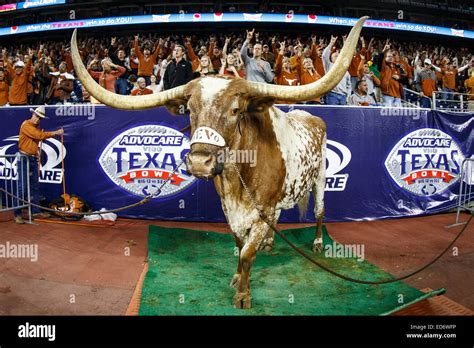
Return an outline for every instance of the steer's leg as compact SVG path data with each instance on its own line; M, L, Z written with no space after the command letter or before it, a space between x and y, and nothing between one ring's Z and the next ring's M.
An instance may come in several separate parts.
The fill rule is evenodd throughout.
M232 279L230 283L230 286L235 288L237 289L239 285L241 277L242 270L241 255L242 249L244 245L243 240L235 234L234 233L235 243L239 253L238 256L238 263L237 270Z
M313 252L323 252L322 229L322 221L324 214L324 193L326 177L325 174L325 147L324 147L322 160L319 171L318 176L312 190L315 203L314 211L317 222L315 237L312 248Z
M265 224L266 231L267 231L263 240L259 248L259 250L263 250L264 251L269 252L273 249L274 241L274 232L269 226ZM282 210L276 210L274 216L270 216L268 217L270 221L275 225L278 221L281 211Z
M233 299L234 308L247 309L251 308L250 283L250 274L253 263L256 257L256 253L266 234L265 223L262 221L258 221L253 224L249 237L241 251L240 260L242 269L241 270L241 276L240 281Z

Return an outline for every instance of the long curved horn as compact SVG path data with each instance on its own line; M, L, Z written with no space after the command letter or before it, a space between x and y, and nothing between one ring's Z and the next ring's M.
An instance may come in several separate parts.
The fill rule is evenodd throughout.
M102 103L115 108L130 110L138 110L152 108L165 104L168 100L180 98L184 97L184 86L181 86L155 94L153 94L142 96L124 96L109 91L100 86L89 74L83 63L78 50L76 37L77 29L75 29L71 39L71 51L72 59L75 71L82 84L91 95Z
M247 81L249 94L274 97L278 100L293 101L305 101L312 100L325 94L334 88L340 82L347 70L352 60L363 25L365 20L369 18L368 16L360 18L352 29L335 63L329 71L320 79L310 84L298 86L288 86L276 85Z

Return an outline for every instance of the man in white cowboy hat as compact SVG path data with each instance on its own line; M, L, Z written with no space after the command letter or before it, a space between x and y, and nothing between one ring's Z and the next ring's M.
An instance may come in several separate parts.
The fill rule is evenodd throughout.
M46 118L46 111L44 106L40 106L35 109L30 109L32 115L30 119L24 121L21 125L18 144L19 152L26 157L29 164L30 190L31 202L37 204L39 203L39 184L38 171L39 149L39 142L57 135L63 135L64 131L62 128L55 131L49 132L44 131L39 128L40 121ZM25 197L23 194L27 180L27 172L26 162L23 160L18 162L18 171L24 176L18 181L19 185L19 195ZM21 215L21 209L15 211L15 221L18 223L25 223ZM39 209L32 207L32 213L40 213Z
M4 65L11 80L11 85L9 91L9 103L11 106L18 105L27 105L28 98L27 100L28 87L29 81L33 73L31 62L32 61L31 56L27 64L20 60L15 62L12 66L7 59L6 49L3 51Z

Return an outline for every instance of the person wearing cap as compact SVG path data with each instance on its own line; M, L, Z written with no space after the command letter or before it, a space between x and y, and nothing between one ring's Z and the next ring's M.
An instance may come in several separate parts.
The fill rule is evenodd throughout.
M437 91L436 84L436 76L432 68L432 61L427 57L424 61L424 65L420 72L417 74L415 84L416 89L420 94L421 97L420 102L420 106L426 108L431 108L431 99L434 92Z
M33 71L30 58L27 64L20 60L14 63L13 66L10 63L6 58L6 54L4 54L4 65L11 80L11 85L9 91L9 104L13 106L16 105L26 105L28 101L28 97L27 97L29 81L31 77Z
M63 135L64 131L62 128L55 131L48 132L40 129L39 127L41 120L47 118L44 105L34 109L30 109L32 115L30 119L24 121L20 128L18 146L20 154L26 156L29 166L29 173L27 173L26 161L18 161L18 171L24 177L18 181L18 192L19 196L25 197L24 190L26 189L27 175L29 175L30 181L30 199L32 203L39 204L39 182L38 171L39 149L39 142L58 135ZM21 215L21 209L17 209L15 212L15 222L20 223L25 223ZM32 212L35 214L41 211L37 208L32 206Z

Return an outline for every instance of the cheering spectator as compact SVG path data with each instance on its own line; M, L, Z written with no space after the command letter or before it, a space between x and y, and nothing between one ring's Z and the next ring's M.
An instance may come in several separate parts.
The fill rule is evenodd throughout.
M465 70L469 67L471 63L466 64L458 69L454 68L453 64L446 60L446 65L441 68L440 67L432 66L435 70L441 73L443 95L442 100L453 100L453 94L456 89L456 76Z
M183 85L190 81L193 76L191 63L184 59L184 47L180 45L175 45L173 52L173 58L168 64L163 78L164 88L166 90L179 86Z
M28 101L27 97L28 87L29 82L32 72L31 59L26 66L24 62L20 60L16 62L12 65L9 61L5 60L4 64L7 68L8 75L11 79L11 85L9 91L9 95L8 99L10 105L27 105ZM6 50L3 55L4 59L6 58Z
M48 104L52 104L63 103L69 100L72 91L74 86L73 84L74 76L68 73L67 72L67 66L66 62L62 62L59 67L59 72L51 72L45 76L50 82L49 88L46 94L45 100Z
M185 45L188 53L188 57L192 64L192 69L194 73L200 65L200 58L206 55L208 56L209 57L212 55L215 47L215 42L213 39L210 43L209 49L206 54L205 47L205 46L200 49L197 57L193 49L191 42L191 38L189 35L186 39Z
M366 80L362 79L356 82L356 87L355 91L349 98L349 104L352 105L363 106L376 105L376 103L375 99L372 95L368 94L368 84Z
M331 105L347 105L347 98L351 92L351 81L349 73L348 74L347 70L343 77L336 87L331 90L325 97L326 104ZM339 54L339 50L336 50L331 53L332 48L337 40L337 36L332 36L329 44L324 50L322 56L323 62L325 69L326 75L333 66Z
M468 109L470 110L474 110L474 69L471 69L470 72L470 78L466 80L465 79L464 85L467 91L468 95Z
M110 59L115 65L123 67L125 71L122 75L117 78L115 84L115 92L121 95L126 95L127 93L128 82L128 78L132 71L129 67L127 63L126 54L124 48L119 48L117 52L116 41L117 43L116 37L112 37L110 46L108 51Z
M359 80L365 80L367 84L368 87L367 94L371 96L375 99L375 87L379 87L380 85L380 80L370 69L368 62L366 62L366 58L365 55L361 54L360 57L360 61L358 69L358 76Z
M325 75L323 60L322 61L322 56L324 40L322 38L318 46L316 43L317 38L315 34L310 38L312 39L311 52L310 56L313 61L313 64L317 72L321 77Z
M156 61L156 59L159 53L163 42L161 38L156 42L153 54L151 54L150 49L146 47L145 48L142 53L138 45L139 35L135 35L134 48L136 54L138 58L138 77L143 77L148 85L150 84L150 77L153 73L154 66Z
M421 99L420 102L420 106L426 108L431 108L431 99L434 92L437 91L436 84L436 76L432 68L432 63L430 59L426 58L424 62L424 67L421 71L417 76L417 80L415 82L416 89L420 92Z
M211 63L211 60L209 56L203 55L200 59L200 63L197 68L193 74L193 78L203 77L204 76L217 74L216 73Z
M391 106L402 107L401 98L403 94L403 86L400 82L401 76L400 68L395 65L393 53L390 49L389 40L387 40L384 47L381 56L381 61L379 65L381 72L380 74L381 78L381 86L383 102L385 106Z
M153 94L153 91L146 86L146 82L145 78L141 77L140 76L137 80L137 88L133 89L131 93L132 96L139 96L144 95Z
M213 36L211 36L210 41L210 45L214 45L214 47L210 55L209 56L211 60L213 68L215 71L219 71L221 64L221 58L223 57L223 53L215 44L216 38Z
M359 76L358 71L360 63L363 57L365 58L367 52L365 46L365 41L363 37L361 35L360 39L361 45L361 49L356 51L350 64L348 70L349 73L351 78L351 90L355 91L356 89L356 85L359 79Z
M91 66L98 63L98 59L95 58L89 63L88 70L92 77L96 79L102 87L106 89L111 92L115 92L115 85L116 79L124 73L126 69L113 63L109 58L104 58L101 62L102 67L103 71L95 71L91 70Z
M268 44L264 44L262 47L263 49L262 58L269 63L272 68L275 64L275 55L269 50L269 46Z
M135 75L135 77L138 73L138 67L139 61L136 53L135 48L131 48L129 57L126 58L127 67L129 68L131 72L129 75Z
M273 81L274 75L271 69L270 64L262 59L262 46L260 43L256 43L253 47L253 58L249 57L247 51L248 46L254 34L255 28L251 31L247 30L247 34L246 39L243 44L241 50L241 54L243 61L245 65L246 73L246 79L252 81L267 83L271 83Z
M280 43L280 49L277 55L276 63L275 68L275 82L279 85L283 85L292 86L299 85L299 78L297 74L291 70L291 63L288 57L284 56L285 50L285 43L284 41Z
M3 69L1 70L0 71L0 106L4 106L8 104L8 99L9 85L7 81L6 82L5 73Z
M220 75L236 77L237 78L243 78L245 77L245 73L242 69L238 70L237 69L235 65L235 61L236 61L235 57L233 54L229 54L224 58L221 59L221 67L219 73Z

